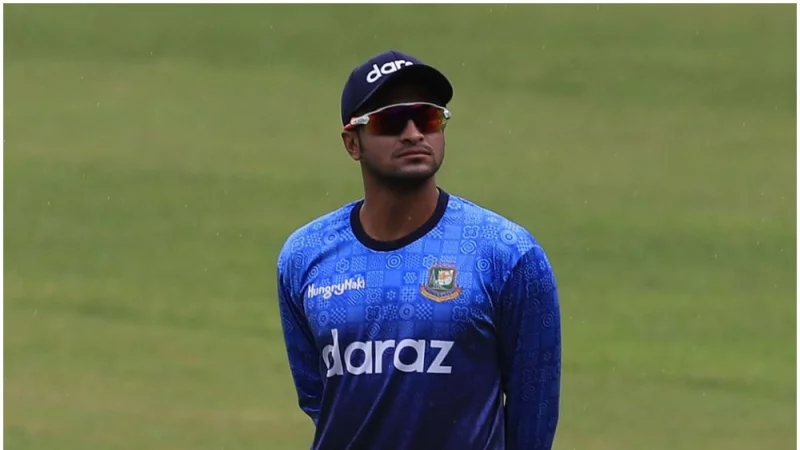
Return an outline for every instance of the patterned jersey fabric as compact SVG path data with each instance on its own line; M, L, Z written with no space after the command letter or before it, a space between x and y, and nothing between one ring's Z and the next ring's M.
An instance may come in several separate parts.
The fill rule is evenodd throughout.
M552 269L544 250L527 230L500 215L442 190L435 215L414 234L392 243L373 240L364 232L357 215L362 201L352 202L301 227L288 238L278 258L279 306L290 367L301 408L316 424L313 450L371 449L412 450L530 450L551 449L558 418L561 368L561 332L558 293Z

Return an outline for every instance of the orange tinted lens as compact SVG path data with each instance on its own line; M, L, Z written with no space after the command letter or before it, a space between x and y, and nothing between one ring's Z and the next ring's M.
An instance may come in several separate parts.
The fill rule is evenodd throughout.
M424 121L415 120L415 124L422 133L432 133L440 131L445 127L446 123L443 110L430 106L426 106L421 113L424 117Z
M416 105L412 106L401 106L385 110L370 116L369 122L366 127L367 132L372 134L389 135L398 135L405 129L409 121L413 121L418 130L425 134L441 131L446 126L446 121L443 109L428 105Z

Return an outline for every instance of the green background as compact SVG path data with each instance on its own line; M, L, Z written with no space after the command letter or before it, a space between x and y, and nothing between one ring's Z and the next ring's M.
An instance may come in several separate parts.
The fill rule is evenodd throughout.
M456 86L441 185L527 226L548 250L561 288L564 332L563 405L556 450L790 449L795 447L796 139L796 6L591 5L195 6L78 6L12 5L4 6L5 449L308 449L312 428L296 406L276 314L274 272L276 253L292 229L361 195L359 170L340 144L339 97L349 71L364 59L389 47L409 52L441 68Z

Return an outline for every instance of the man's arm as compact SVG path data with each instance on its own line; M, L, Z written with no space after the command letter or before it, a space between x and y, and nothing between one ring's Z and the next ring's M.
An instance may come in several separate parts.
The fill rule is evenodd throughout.
M499 329L501 348L502 381L506 397L506 450L551 450L559 416L561 365L561 329L558 291L552 269L542 248L537 246L525 253L513 268L501 292Z
M316 426L322 401L323 384L319 368L319 354L316 347L303 310L302 298L297 298L289 286L284 274L278 269L278 290L279 308L285 345L288 356L288 360L298 397L299 406L312 420Z

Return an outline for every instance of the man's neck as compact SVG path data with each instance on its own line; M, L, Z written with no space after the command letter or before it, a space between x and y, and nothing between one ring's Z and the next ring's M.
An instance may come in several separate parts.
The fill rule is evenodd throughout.
M423 225L431 218L435 211L438 203L440 193L433 178L416 189L410 190L398 190L385 187L373 186L365 190L365 200L359 213L359 217L363 228L367 235L378 241L393 241L408 235Z

